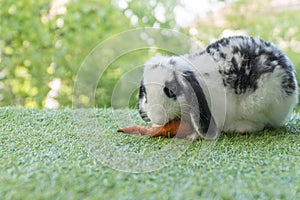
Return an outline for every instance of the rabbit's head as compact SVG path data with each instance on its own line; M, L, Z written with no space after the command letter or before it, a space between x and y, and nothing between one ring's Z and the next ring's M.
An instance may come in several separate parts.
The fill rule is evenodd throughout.
M174 119L180 119L186 121L190 121L194 129L200 136L204 137L208 134L216 134L208 132L215 132L215 124L211 114L209 106L207 102L206 97L198 80L195 71L189 62L182 57L170 57L158 56L151 59L145 63L144 70L139 93L139 112L142 118L146 121L150 121L154 124L158 125L162 125Z

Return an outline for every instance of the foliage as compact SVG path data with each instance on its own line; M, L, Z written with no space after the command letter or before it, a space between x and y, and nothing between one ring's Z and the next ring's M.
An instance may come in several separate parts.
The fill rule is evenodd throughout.
M36 1L30 0L28 1L0 1L0 6L1 10L0 14L1 22L0 27L1 31L0 42L0 62L1 66L0 71L1 84L0 95L1 100L0 105L20 105L30 107L42 107L45 105L46 97L50 89L48 84L55 78L59 78L62 82L61 88L56 98L61 106L70 106L72 99L72 90L77 72L85 57L94 48L96 44L115 34L131 28L130 19L124 16L124 12L121 11L116 7L104 0L100 1L73 1L66 4L67 13L51 15L51 2L48 0L42 0ZM118 76L114 76L108 74L106 82L108 82L99 94L100 98L108 96ZM142 2L129 3L134 13L139 10ZM144 26L151 26L156 22L152 18L142 22ZM144 1L143 6L147 7L146 1ZM106 100L102 105L108 104ZM136 13L141 17L142 13ZM146 12L149 13L150 9Z
M32 107L43 107L47 104L47 100L51 99L58 102L60 106L71 106L74 82L78 71L85 58L96 45L116 34L137 27L152 27L171 28L189 34L189 28L182 29L176 24L173 9L178 4L178 0L166 1L121 1L127 5L120 6L117 0L110 2L103 0L98 1L94 0L84 1L72 0L64 5L67 12L56 13L52 12L53 1L46 0L6 1L1 0L0 5L0 91L0 106L13 105ZM200 19L198 24L192 25L199 31L195 37L205 45L221 36L224 29L245 30L249 35L260 36L277 44L285 51L299 71L300 64L299 51L300 31L297 23L300 19L299 8L293 9L278 9L274 11L266 8L267 2L245 0L236 2L229 6L230 12L220 11L220 15L227 19L227 24L223 26L217 26L212 23L204 23ZM96 107L107 107L111 105L110 98L115 85L121 76L135 65L139 65L152 55L159 53L147 50L137 51L116 60L105 72L99 83L96 92ZM57 91L53 91L51 84L54 80L59 80ZM158 16L156 12L158 8L164 8L164 17ZM130 106L134 106L136 102L136 90L131 100Z
M44 76L45 68L48 67L51 62L51 56L54 52L54 48L52 48L53 34L51 34L51 26L42 25L39 19L40 15L48 9L49 5L44 2L38 1L30 1L28 2L20 1L13 3L9 1L1 1L1 28L0 54L1 68L1 82L2 86L1 91L1 105L14 104L19 105L36 106L42 102L44 96L46 96L48 89L40 89L39 85L47 85L50 77Z

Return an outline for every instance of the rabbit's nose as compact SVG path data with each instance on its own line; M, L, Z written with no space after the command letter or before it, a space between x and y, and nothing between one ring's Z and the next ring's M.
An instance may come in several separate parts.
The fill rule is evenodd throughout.
M148 114L149 118L150 118L151 122L157 125L165 125L163 124L167 123L167 114L165 109L162 105L158 104L154 104L156 105L151 106L147 114Z

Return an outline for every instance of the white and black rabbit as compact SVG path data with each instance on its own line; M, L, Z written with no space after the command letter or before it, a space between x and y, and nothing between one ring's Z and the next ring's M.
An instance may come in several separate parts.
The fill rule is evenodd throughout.
M257 38L241 36L237 36L222 39L208 46L204 51L192 54L180 56L155 56L145 63L139 94L139 112L144 121L150 121L155 125L163 125L171 120L178 119L190 122L194 130L193 139L196 135L209 139L215 139L221 131L233 131L242 133L262 130L266 127L278 127L285 124L298 101L298 87L293 66L288 57L273 44Z

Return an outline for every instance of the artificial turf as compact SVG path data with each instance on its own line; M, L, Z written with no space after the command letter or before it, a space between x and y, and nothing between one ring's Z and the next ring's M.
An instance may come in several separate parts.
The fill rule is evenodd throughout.
M117 128L125 125L142 123L135 110L121 110L113 111L109 109L82 110L76 111L71 109L49 110L42 110L7 107L0 109L0 199L202 199L300 199L300 114L295 114L285 127L273 130L266 130L248 135L222 135L215 143L201 140L192 142L165 138L150 138L139 136L132 136L116 133ZM142 160L143 155L147 163Z

